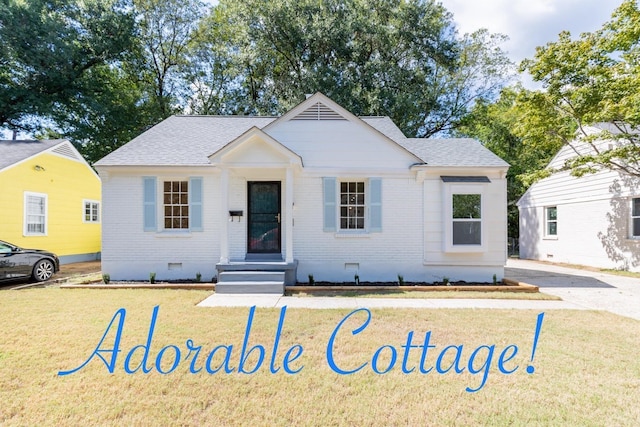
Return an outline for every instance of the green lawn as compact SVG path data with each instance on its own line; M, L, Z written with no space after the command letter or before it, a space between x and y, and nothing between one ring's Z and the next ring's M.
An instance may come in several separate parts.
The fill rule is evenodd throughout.
M640 425L640 359L637 354L640 337L640 322L602 312L546 311L533 363L535 373L527 374L538 312L511 310L431 310L397 309L371 310L371 323L357 336L348 332L363 323L366 313L360 311L345 321L332 352L337 363L344 369L356 367L368 361L381 346L392 346L399 352L395 367L386 374L375 374L368 366L356 373L339 376L327 363L327 344L334 329L351 310L287 310L275 362L276 374L268 370L280 309L256 309L248 346L264 345L266 358L260 370L252 374L205 372L206 356L218 345L233 345L230 366L236 369L250 309L246 308L202 308L194 306L209 292L165 290L70 290L48 288L0 292L0 425L460 425ZM424 367L433 366L439 353L448 345L463 345L460 361L464 373L403 373L401 368L420 365L420 353L416 348L404 362L401 354L409 332L414 331L413 344L421 344L429 330L431 348ZM57 376L58 371L78 368L96 348L115 312L122 307L127 311L114 373L110 375L105 364L96 357L73 375ZM151 315L156 304L159 308L149 360L152 372L128 374L124 371L126 354L135 346L146 343ZM170 371L174 344L186 358L189 338L192 348L202 347L193 369L203 369L195 374L189 372L192 357L164 376L153 366L161 348L166 347L159 369ZM484 388L473 394L464 390L480 385L486 352L480 351L472 366L479 374L470 374L467 363L471 353L483 345L496 345ZM510 345L518 346L518 354L504 366L518 369L510 374L500 373L496 363L500 352ZM283 372L282 361L288 348L300 345L304 353L288 367L301 370L294 375ZM115 324L100 349L107 350L113 346ZM378 366L389 365L389 347L382 349ZM444 370L455 362L450 351L438 365ZM127 365L132 368L142 363L140 347ZM212 368L222 364L221 350L210 363ZM256 365L258 350L248 357L246 366ZM112 355L106 351L101 354L109 361Z

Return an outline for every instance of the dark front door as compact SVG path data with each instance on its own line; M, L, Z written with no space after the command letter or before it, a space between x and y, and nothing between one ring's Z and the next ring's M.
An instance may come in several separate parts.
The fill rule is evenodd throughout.
M281 213L280 209L281 203L281 182L248 182L248 253L281 253Z

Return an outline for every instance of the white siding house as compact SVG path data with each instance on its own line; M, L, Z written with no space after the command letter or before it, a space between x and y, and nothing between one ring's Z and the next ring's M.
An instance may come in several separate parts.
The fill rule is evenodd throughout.
M103 183L103 224L102 269L112 280L147 279L152 271L159 280L193 278L199 272L206 281L232 267L256 269L278 265L287 270L286 283L306 282L311 274L316 281L350 282L357 274L361 282L396 281L399 274L407 281L433 282L443 280L491 281L494 274L501 279L506 259L506 173L509 165L472 139L407 139L388 117L357 117L318 92L281 117L193 116L171 116L95 164Z
M559 171L533 184L518 202L520 217L520 233L519 242L521 258L576 264L605 268L640 271L640 179L610 170L602 170L597 173L576 177L565 171ZM589 153L591 149L587 143L573 143L562 148L547 166L553 170L560 170L568 159ZM601 140L595 144L600 150L618 142ZM597 127L588 132L600 132Z

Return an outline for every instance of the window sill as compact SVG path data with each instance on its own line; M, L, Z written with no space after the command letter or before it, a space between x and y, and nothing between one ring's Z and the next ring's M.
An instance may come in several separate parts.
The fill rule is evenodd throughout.
M488 251L485 245L447 245L444 249L444 253L483 253Z
M541 239L544 240L558 240L558 237L556 236L545 236Z
M189 230L181 231L166 231L162 230L164 231L159 231L155 233L155 237L162 238L191 238L193 233Z
M370 234L369 233L365 231L352 232L344 231L340 231L342 232L337 232L333 235L337 238L370 238Z

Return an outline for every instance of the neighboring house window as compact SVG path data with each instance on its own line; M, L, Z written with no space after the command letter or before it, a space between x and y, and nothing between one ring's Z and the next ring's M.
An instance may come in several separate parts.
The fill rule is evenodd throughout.
M557 236L557 207L553 206L554 207L545 207L545 236Z
M164 181L163 191L164 211L164 229L189 229L189 200L188 181Z
M89 223L96 223L100 222L100 203L96 201L84 200L84 206L83 221Z
M47 229L47 194L31 193L26 192L24 200L24 236L46 235Z
M361 229L365 229L365 183L360 181L353 182L340 182L340 229L344 230Z
M640 198L632 198L632 204L631 219L632 223L631 225L632 231L632 237L640 238Z
M481 245L482 241L482 231L481 194L452 194L452 225L453 229L452 240L452 245Z

